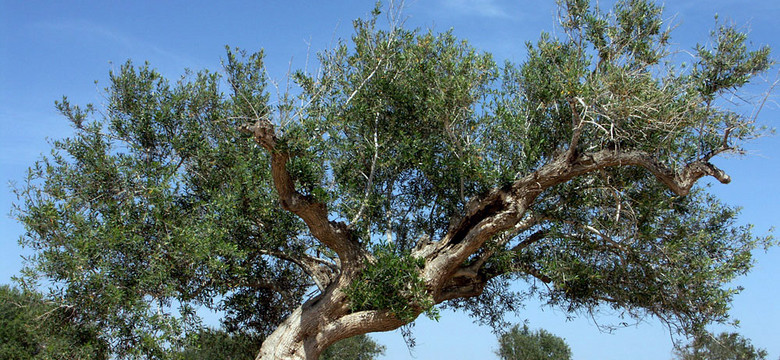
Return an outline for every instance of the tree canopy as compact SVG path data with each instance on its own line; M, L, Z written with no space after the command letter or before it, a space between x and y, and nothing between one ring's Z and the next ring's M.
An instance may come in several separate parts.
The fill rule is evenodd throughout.
M696 183L705 176L727 184L731 178L710 161L721 153L742 154L742 144L765 133L752 116L739 112L724 100L773 65L768 47L749 49L746 35L731 25L719 26L705 45L697 45L687 66L674 62L670 27L665 25L661 6L645 0L621 0L607 13L582 0L559 2L560 36L544 32L537 42L528 42L525 62L500 64L452 34L404 28L394 8L385 27L377 23L384 8L378 4L370 17L354 21L354 36L319 54L319 72L296 71L291 77L298 87L271 98L262 54L228 48L222 72L200 71L169 81L147 64L136 66L130 61L110 73L105 108L72 105L65 97L56 106L74 126L74 136L52 142L52 151L31 167L27 182L17 188L16 215L27 228L20 242L35 252L26 265L24 285L35 286L41 277L51 283L53 296L77 311L75 320L96 326L118 357L165 358L185 345L186 335L202 328L195 309L202 306L224 313L224 329L265 339L258 358L315 358L336 341L362 334L399 328L424 313L435 318L441 306L467 311L479 321L501 327L503 313L517 309L527 296L538 296L572 314L611 308L631 319L655 316L679 331L698 331L706 323L728 321L728 304L738 289L727 288L730 281L750 270L752 249L770 243L736 222L737 208L723 204ZM513 283L528 285L518 293Z

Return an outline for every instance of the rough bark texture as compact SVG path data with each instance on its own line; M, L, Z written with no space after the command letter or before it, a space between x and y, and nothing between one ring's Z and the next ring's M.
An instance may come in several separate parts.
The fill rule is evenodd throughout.
M289 155L276 149L276 138L271 122L261 121L245 130L253 134L256 141L269 151L272 158L272 174L282 207L298 215L307 225L314 236L337 254L340 261L338 272L311 259L303 264L308 273L312 274L320 288L324 290L322 294L308 301L296 310L265 340L256 359L317 359L326 348L337 341L357 335L371 332L392 330L401 326L405 323L385 311L364 311L350 314L349 304L343 290L353 281L369 255L354 238L349 228L344 223L329 220L326 206L302 195L294 188L294 182L286 168Z
M338 282L329 287L325 293L308 301L292 313L263 343L256 360L271 359L317 359L324 350L337 341L361 334L372 332L394 330L405 323L384 311L363 311L355 313L350 313L347 299L341 289L347 286L350 282L347 277L342 277Z

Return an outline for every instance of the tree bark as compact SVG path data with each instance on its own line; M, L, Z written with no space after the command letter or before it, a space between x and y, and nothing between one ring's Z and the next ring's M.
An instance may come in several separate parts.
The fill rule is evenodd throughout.
M398 319L387 311L379 310L350 313L348 300L342 290L352 281L352 276L342 276L337 282L329 287L323 294L308 301L295 310L278 328L265 339L255 360L289 359L294 360L316 360L326 348L340 340L365 333L394 330L406 323Z

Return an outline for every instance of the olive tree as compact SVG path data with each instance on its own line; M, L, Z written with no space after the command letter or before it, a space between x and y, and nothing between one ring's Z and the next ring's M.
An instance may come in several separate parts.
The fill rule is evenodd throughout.
M264 338L257 359L316 359L330 344L356 335L402 328L423 313L435 318L442 305L473 314L479 321L501 325L501 314L516 309L526 296L537 296L573 314L611 308L637 319L652 315L680 331L695 331L710 322L726 322L728 305L736 290L725 287L733 278L750 270L752 249L769 241L736 224L737 210L718 201L697 183L706 176L726 185L731 177L712 162L719 154L743 154L742 145L765 131L724 99L772 66L769 48L748 49L746 35L731 26L719 26L706 44L696 46L687 67L677 66L661 7L645 0L620 0L606 13L584 0L561 0L558 37L545 32L537 42L528 42L525 62L501 64L448 32L438 33L403 28L393 15L388 26L379 26L380 5L368 19L354 21L354 36L319 54L319 72L296 71L290 78L298 87L272 98L262 54L228 49L223 71L190 73L173 82L146 65L126 64L110 75L105 107L75 106L64 98L57 107L74 124L73 136L53 142L53 151L30 168L28 182L19 186L16 215L27 227L21 243L35 252L26 269L26 283L47 279L56 296L77 310L79 320L99 326L117 357L163 358L181 345L184 334L198 330L197 306L222 311L224 328Z

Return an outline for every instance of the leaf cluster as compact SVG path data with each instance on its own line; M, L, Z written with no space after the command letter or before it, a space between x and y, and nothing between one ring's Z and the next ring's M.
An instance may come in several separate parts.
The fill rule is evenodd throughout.
M398 255L389 248L381 245L375 251L375 257L374 261L367 263L361 274L344 290L349 299L351 311L355 312L367 310L387 310L396 317L409 322L415 319L419 313L424 311L430 318L438 318L438 312L433 306L435 305L425 289L425 284L420 275L420 271L424 265L424 260L407 255Z
M576 155L597 151L643 151L677 171L684 164L723 152L741 152L739 144L760 134L752 119L716 105L711 97L735 90L772 65L767 47L749 52L744 34L726 25L713 33L713 46L697 46L699 61L695 69L679 73L668 58L670 31L663 29L662 8L647 1L620 1L611 13L604 13L583 0L559 1L562 38L543 33L538 43L528 45L528 60L519 66L506 65L502 78L503 91L490 103L494 110L492 118L496 141L484 147L505 173L494 178L511 180L529 172L566 152ZM494 254L484 267L486 274L514 273L514 279L530 280L530 291L567 311L594 311L604 305L626 316L639 318L648 313L665 320L674 327L695 330L710 321L725 321L730 299L739 289L722 288L727 282L751 269L751 250L771 243L771 237L754 237L749 226L737 226L738 210L722 204L700 188L686 197L676 197L651 174L640 168L614 167L582 176L546 190L536 200L528 217L537 222L519 234L502 234L473 257L474 262L484 253ZM716 82L730 85L710 93L701 86L703 77L729 77Z

